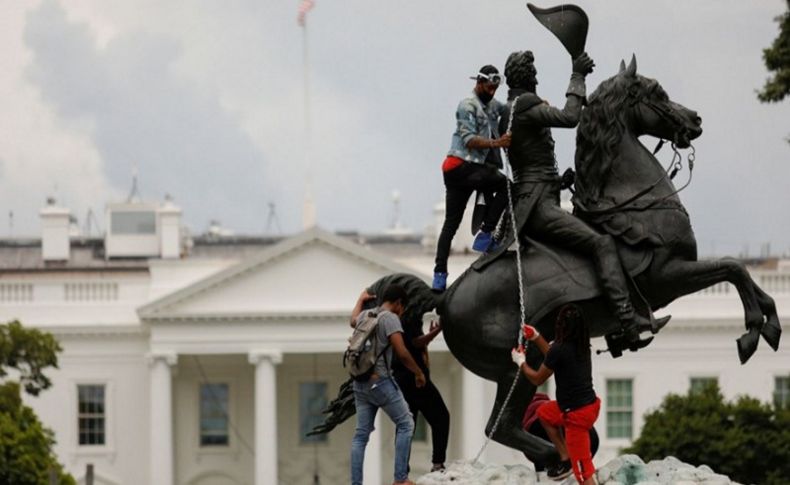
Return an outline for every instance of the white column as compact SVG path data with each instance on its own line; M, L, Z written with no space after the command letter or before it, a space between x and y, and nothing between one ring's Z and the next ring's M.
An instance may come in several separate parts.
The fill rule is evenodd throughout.
M381 427L383 410L379 409L374 422L375 431L370 435L368 443L366 447L363 468L363 481L364 485L379 485L383 483L382 476L382 467L381 438L382 432ZM387 418L388 423L392 422Z
M149 355L150 375L150 485L174 485L174 477L173 421L172 416L172 382L171 367L177 363L177 353L156 353Z
M484 442L485 438L485 427L487 423L488 414L490 410L484 409L485 381L468 370L463 368L462 373L462 414L460 428L462 432L462 442L461 450L463 459L474 459Z
M282 363L282 355L280 351L275 350L253 351L248 356L249 362L255 366L255 462L254 485L278 485L278 468L277 412L276 407L277 400L276 365Z

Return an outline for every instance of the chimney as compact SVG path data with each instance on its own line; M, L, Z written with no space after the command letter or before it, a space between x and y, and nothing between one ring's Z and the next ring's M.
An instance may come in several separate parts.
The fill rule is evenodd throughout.
M41 209L40 213L42 229L42 256L45 261L67 261L70 257L70 240L69 236L70 228L70 212L67 208L58 207L54 198L47 198L47 206Z
M160 256L164 259L175 259L181 257L181 209L174 204L169 196L165 196L165 203L158 209L160 241Z

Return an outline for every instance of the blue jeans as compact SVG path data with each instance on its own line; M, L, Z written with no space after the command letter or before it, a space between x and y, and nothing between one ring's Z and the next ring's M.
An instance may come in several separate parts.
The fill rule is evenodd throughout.
M354 390L357 421L356 431L352 440L351 453L351 479L352 485L362 485L364 454L371 433L374 429L374 422L377 411L380 407L396 425L394 476L394 481L402 481L408 479L408 466L412 436L414 429L414 422L406 402L399 388L392 378L381 378L375 381L371 380L367 382L354 382Z

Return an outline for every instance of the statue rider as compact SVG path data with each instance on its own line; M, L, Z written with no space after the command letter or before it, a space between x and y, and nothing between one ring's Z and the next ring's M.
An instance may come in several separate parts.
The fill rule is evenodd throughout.
M561 180L559 176L551 131L551 127L572 128L577 126L586 95L585 76L593 71L594 62L585 52L573 59L573 71L567 91L565 105L561 108L550 106L536 94L537 79L532 51L513 52L507 59L505 73L509 89L507 110L500 118L500 132L505 133L513 104L518 97L512 123L512 138L508 154L513 173L515 212L520 234L542 242L576 251L592 258L601 283L615 315L621 323L626 341L635 342L639 340L639 331L649 327L650 321L636 313L631 300L628 286L614 240L610 235L600 233L580 219L563 210L559 205ZM658 321L659 327L667 322ZM506 242L500 251L509 246Z

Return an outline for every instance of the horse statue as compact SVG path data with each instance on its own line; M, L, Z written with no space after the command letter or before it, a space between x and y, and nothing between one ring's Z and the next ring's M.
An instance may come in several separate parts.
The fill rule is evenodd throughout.
M745 363L755 351L761 334L774 350L778 350L781 329L773 299L761 290L738 260L697 261L696 243L688 215L668 172L638 138L644 134L673 142L673 147L686 148L702 133L700 119L697 113L671 100L657 81L638 74L635 56L627 67L623 62L618 74L602 82L588 100L588 106L583 110L577 132L575 193L573 199L575 214L597 229L612 235L617 241L620 258L629 277L633 303L645 310L658 310L678 298L724 281L735 284L744 307L746 332L736 342L741 363ZM497 383L495 402L485 432L499 443L521 451L534 463L549 464L559 460L553 445L523 430L520 422L536 388L518 373L509 353L517 344L521 325L518 278L514 251L508 251L479 270L467 269L443 294L434 294L423 280L410 274L390 274L371 285L369 291L380 295L388 284L402 284L411 298L403 318L404 325L421 325L421 314L436 308L441 317L445 341L455 358L472 373ZM621 327L604 298L592 263L578 254L529 239L521 248L527 322L537 327L547 340L553 340L555 315L561 306L572 301L581 307L590 325L590 337L604 336L614 357L626 349L637 350L653 338L638 343L617 341ZM327 408L331 417L314 432L326 432L352 414L353 398L347 390ZM527 363L536 370L544 356L533 346L527 346ZM657 333L659 328L643 328L639 330Z
M617 240L620 256L631 282L633 300L656 311L678 298L724 281L735 284L744 308L746 333L737 340L737 352L744 364L756 350L760 335L777 351L782 332L773 300L753 281L743 264L733 259L698 261L696 243L690 221L668 172L638 138L644 134L671 141L679 148L687 148L702 132L698 113L672 101L657 81L638 74L635 56L627 67L622 63L620 73L602 82L589 98L588 107L583 110L577 134L575 193L573 199L576 215ZM370 286L374 293L395 282L404 286L414 301L404 316L404 324L421 324L420 315L436 306L441 317L445 341L458 362L476 375L498 383L495 402L485 432L491 433L497 417L502 414L491 439L523 452L535 463L550 463L558 459L553 445L521 429L522 416L536 389L524 377L519 377L509 400L504 403L518 372L510 357L510 350L517 345L521 325L515 252L510 251L478 272L470 268L441 295L433 295L427 285L414 275L398 274L385 277ZM581 306L591 326L591 337L606 336L611 351L616 355L629 346L612 338L621 328L602 295L592 264L579 255L530 240L522 247L527 320L551 341L557 311L561 305L572 302ZM527 347L527 363L536 369L544 358L535 347ZM656 327L639 330L657 332Z

